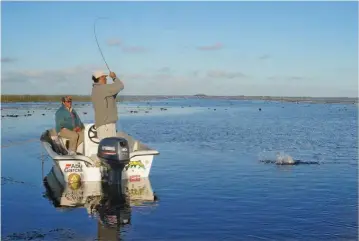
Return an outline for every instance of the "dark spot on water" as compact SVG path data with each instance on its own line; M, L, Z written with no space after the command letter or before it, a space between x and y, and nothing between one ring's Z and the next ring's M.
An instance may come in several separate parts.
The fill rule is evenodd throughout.
M9 241L18 240L33 240L44 239L45 237L49 240L68 240L73 239L71 240L77 239L75 233L69 229L56 228L48 231L35 230L31 231L24 232L14 233L11 234L6 236L3 240Z
M261 108L259 108L259 111L261 111Z
M5 240L31 240L39 238L44 238L45 236L46 235L42 234L37 231L28 231L30 232L21 233L17 233L11 234L5 237Z
M261 160L259 161L267 164L285 165L302 165L315 164L319 165L320 163L317 161L308 161L296 160L292 160L295 162L279 162L275 160Z
M8 184L12 184L19 183L23 184L26 182L20 181L18 181L10 177L1 177L1 185Z

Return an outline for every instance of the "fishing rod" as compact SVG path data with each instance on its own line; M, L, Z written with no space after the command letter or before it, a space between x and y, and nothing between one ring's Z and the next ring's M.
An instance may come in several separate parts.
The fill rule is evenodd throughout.
M110 19L106 17L100 17L96 19L94 23L94 33L97 45L103 59L106 65L108 70L109 70L110 73L111 71L106 61L101 49L100 45L99 45L96 33L96 24L98 20L103 19Z
M99 50L103 59L103 61L104 61L109 72L110 74L111 72L111 71L106 61L100 46L98 42L96 31L96 24L98 20L103 19L111 19L107 17L98 17L94 22L94 33L96 42ZM121 123L119 122L117 122L121 125L119 126L122 127ZM116 97L115 98L116 100Z

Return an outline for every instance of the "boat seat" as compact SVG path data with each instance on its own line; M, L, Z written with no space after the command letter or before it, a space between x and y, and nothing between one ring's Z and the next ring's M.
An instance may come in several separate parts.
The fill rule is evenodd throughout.
M58 134L59 139L60 139L63 146L68 150L69 148L69 139L66 138L61 136Z
M69 149L69 139L61 136L57 133L55 129L51 129L50 131L51 139L61 146L67 153ZM82 142L78 147L76 151L79 153L83 154L84 150L84 145Z
M61 136L59 134L58 136L61 141L63 145L66 149L67 150L69 150L69 139ZM76 151L78 153L79 153L83 154L84 152L84 142L82 142L78 147Z
M55 146L56 151L62 154L67 154L68 150L67 146L66 148L66 143L64 143L64 140L58 134L55 129L50 129L49 132L50 136L56 147Z

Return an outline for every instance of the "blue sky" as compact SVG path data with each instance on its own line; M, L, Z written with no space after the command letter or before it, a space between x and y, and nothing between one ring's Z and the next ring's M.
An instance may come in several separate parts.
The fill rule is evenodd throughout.
M92 72L99 69L107 70L96 44L93 29L94 21L99 17L109 18L97 21L96 30L100 45L111 70L117 73L126 85L123 94L147 95L158 94L193 94L202 93L213 95L327 96L358 96L358 2L237 2L1 2L2 35L1 42L2 94L90 94L92 85L91 76Z

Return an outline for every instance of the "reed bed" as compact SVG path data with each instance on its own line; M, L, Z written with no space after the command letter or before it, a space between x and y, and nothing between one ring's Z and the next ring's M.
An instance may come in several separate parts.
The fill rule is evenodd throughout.
M288 97L266 96L207 96L203 94L199 94L195 95L183 95L171 96L143 95L139 96L131 95L119 95L117 98L117 102L146 101L164 99L211 99L234 100L253 100L272 101L287 102L291 102L324 103L333 103L358 104L358 98L342 97ZM1 103L22 102L60 102L63 95L1 95ZM91 96L87 95L71 95L74 102L91 102Z
M60 102L62 97L65 95L1 95L1 103L25 102ZM155 96L118 96L117 99L118 102L127 101L143 101L157 99L167 99L167 97ZM74 102L91 102L91 96L87 95L71 95Z

